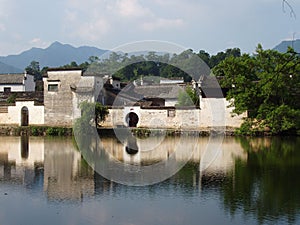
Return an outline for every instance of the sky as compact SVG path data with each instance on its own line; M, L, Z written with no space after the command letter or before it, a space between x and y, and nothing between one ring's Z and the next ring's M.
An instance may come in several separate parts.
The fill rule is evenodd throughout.
M171 0L58 0L17 0L0 0L0 56L12 54L18 54L33 47L45 48L55 41L72 45L76 47L83 46L93 46L103 49L113 49L121 45L131 42L147 40L154 40L171 42L195 51L204 50L212 54L234 47L239 47L244 53L253 53L260 42L264 48L272 48L284 40L300 39L300 0L287 0L295 12L295 16L291 15L288 4L282 5L282 0Z

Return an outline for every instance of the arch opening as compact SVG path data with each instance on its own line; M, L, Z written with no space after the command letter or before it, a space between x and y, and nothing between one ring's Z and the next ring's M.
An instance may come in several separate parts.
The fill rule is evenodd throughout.
M25 105L23 108L22 106L21 113L21 126L28 126L29 124L29 111L27 107Z
M139 118L137 114L133 112L129 112L131 113L127 114L126 119L127 122L128 120L128 126L131 127L137 127L137 123L139 122Z

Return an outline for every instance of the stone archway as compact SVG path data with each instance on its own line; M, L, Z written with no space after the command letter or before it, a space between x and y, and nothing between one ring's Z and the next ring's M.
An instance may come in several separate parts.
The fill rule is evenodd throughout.
M139 122L139 118L137 114L133 112L131 112L127 115L128 121L127 119L128 123L128 126L131 127L136 127L138 122Z
M28 126L29 124L29 111L27 107L25 105L23 108L22 106L21 113L21 126Z

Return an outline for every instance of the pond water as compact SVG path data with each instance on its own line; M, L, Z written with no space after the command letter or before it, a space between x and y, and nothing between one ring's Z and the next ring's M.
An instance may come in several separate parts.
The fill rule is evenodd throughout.
M293 137L271 138L242 138L226 137L222 142L220 150L206 167L202 169L201 165L210 140L204 137L194 138L182 137L179 144L176 137L170 137L159 140L155 138L137 140L136 148L126 145L114 137L101 138L101 149L108 155L107 160L116 161L125 165L145 166L154 165L169 158L177 147L184 148L188 151L191 144L194 146L192 154L176 154L176 161L188 161L182 169L166 180L152 185L140 186L133 186L112 182L93 170L81 154L73 138L19 137L0 137L0 224L7 225L53 224L58 225L87 225L91 224L134 225L160 224L167 225L186 224L184 225L220 224L300 224L300 138ZM149 146L154 144L158 147L153 151L149 151Z

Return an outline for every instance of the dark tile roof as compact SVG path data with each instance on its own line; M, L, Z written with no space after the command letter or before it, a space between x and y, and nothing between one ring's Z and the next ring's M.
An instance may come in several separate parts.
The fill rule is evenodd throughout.
M0 84L23 84L24 76L24 74L22 73L18 74L0 74Z
M215 76L204 76L201 82L201 87L206 88L219 88L220 86L218 80Z
M219 84L218 79L217 77L211 76L206 76L202 79L201 84L202 96L206 98L223 98L224 96L223 92Z
M47 71L80 71L81 70L82 72L82 68L75 67L72 67L68 68L48 68Z
M177 99L180 92L184 90L184 87L180 87L179 85L175 84L160 84L162 85L136 86L133 91L141 95L142 95L146 98L153 98L172 99Z

